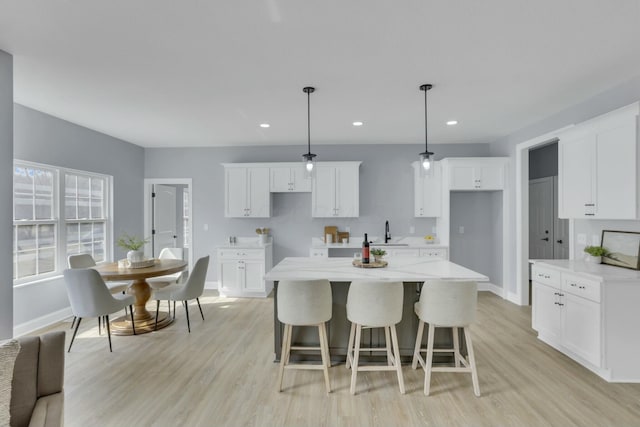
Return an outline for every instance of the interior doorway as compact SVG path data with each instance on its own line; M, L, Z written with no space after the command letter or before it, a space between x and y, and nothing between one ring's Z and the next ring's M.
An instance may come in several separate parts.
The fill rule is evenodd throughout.
M144 224L145 236L149 237L149 242L145 248L145 255L157 258L163 248L170 247L175 247L183 249L183 257L192 267L193 261L192 226L193 222L191 205L192 201L191 179L145 179L144 192Z

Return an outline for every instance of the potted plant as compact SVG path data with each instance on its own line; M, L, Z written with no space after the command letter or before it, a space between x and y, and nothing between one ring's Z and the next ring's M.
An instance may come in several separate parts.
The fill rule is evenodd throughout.
M586 246L583 251L587 254L584 259L588 262L599 264L602 260L602 257L607 255L608 251L604 248L600 246Z
M374 257L375 262L380 262L382 259L385 254L386 256L386 251L382 249L376 248L375 248L370 251L370 252Z
M144 252L141 250L148 241L150 239L143 239L125 233L120 236L116 242L118 246L127 251L127 260L131 263L144 261Z

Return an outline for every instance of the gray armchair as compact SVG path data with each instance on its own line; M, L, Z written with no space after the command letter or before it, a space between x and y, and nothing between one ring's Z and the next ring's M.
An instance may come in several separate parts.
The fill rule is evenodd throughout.
M39 336L27 336L19 338L21 348L15 361L12 385L10 411L11 416L10 427L57 427L63 425L64 405L64 395L63 391L64 377L64 354L65 332L52 332Z

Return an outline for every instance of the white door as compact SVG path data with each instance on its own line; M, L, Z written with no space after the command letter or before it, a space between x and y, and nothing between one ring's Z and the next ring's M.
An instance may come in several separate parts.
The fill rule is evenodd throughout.
M305 166L301 164L302 165L292 167L290 172L291 174L291 180L293 184L293 191L300 192L311 192L311 178L306 176L305 171Z
M554 259L554 235L553 231L554 223L554 181L552 177L530 180L529 189L529 259Z
M553 256L554 259L569 259L569 238L568 233L569 223L569 219L560 219L558 209L558 176L553 176L554 192L554 228L553 239L554 243Z
M263 278L265 273L264 270L264 260L248 260L243 262L244 274L244 286L243 290L249 292L264 292L265 290L264 282Z
M359 172L358 168L350 167L337 167L335 174L335 189L336 211L335 216L344 217L359 217Z
M248 207L248 216L253 217L269 217L271 213L270 210L269 172L269 168L248 168Z
M595 138L585 132L577 132L560 136L559 149L559 212L562 218L585 218L585 213L591 213L595 210L591 204L596 203L592 200L593 190L593 164L595 152Z
M176 205L176 188L172 186L156 184L153 187L153 213L152 236L153 256L157 257L162 249L168 247L176 247L177 242Z
M331 217L335 216L335 167L324 167L317 165L313 181L312 202L312 217Z
M533 329L537 330L539 334L552 339L561 339L561 322L562 316L561 306L557 305L560 299L558 290L554 288L534 282L533 287L532 315Z
M504 168L500 165L493 165L489 166L483 166L476 169L476 176L480 181L480 185L481 189L490 190L499 190L504 188L503 180L504 174Z
M236 260L226 260L219 263L218 271L220 291L229 293L236 294L240 291L240 261Z
M474 167L469 165L470 166L453 166L451 172L451 176L450 189L455 190L462 190L475 189L477 188Z
M244 217L247 213L247 168L225 168L225 183L226 187L225 196L225 217Z
M600 366L600 304L567 293L563 299L564 307L564 330L563 339L566 347L594 365Z
M271 167L270 170L270 192L287 192L292 191L292 185L291 168L287 167Z

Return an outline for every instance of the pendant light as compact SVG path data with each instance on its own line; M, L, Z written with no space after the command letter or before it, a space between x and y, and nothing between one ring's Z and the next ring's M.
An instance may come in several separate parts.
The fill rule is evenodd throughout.
M430 176L433 168L433 157L434 153L428 150L428 134L427 127L428 129L427 102L427 91L434 87L430 84L424 84L419 87L420 91L424 91L425 97L425 151L419 154L420 161L421 167L420 169L423 176Z
M306 178L312 178L315 170L314 159L316 156L316 154L311 153L310 148L310 94L314 92L316 88L310 87L304 87L303 92L307 94L307 98L308 122L308 153L302 155L305 166L305 174Z

